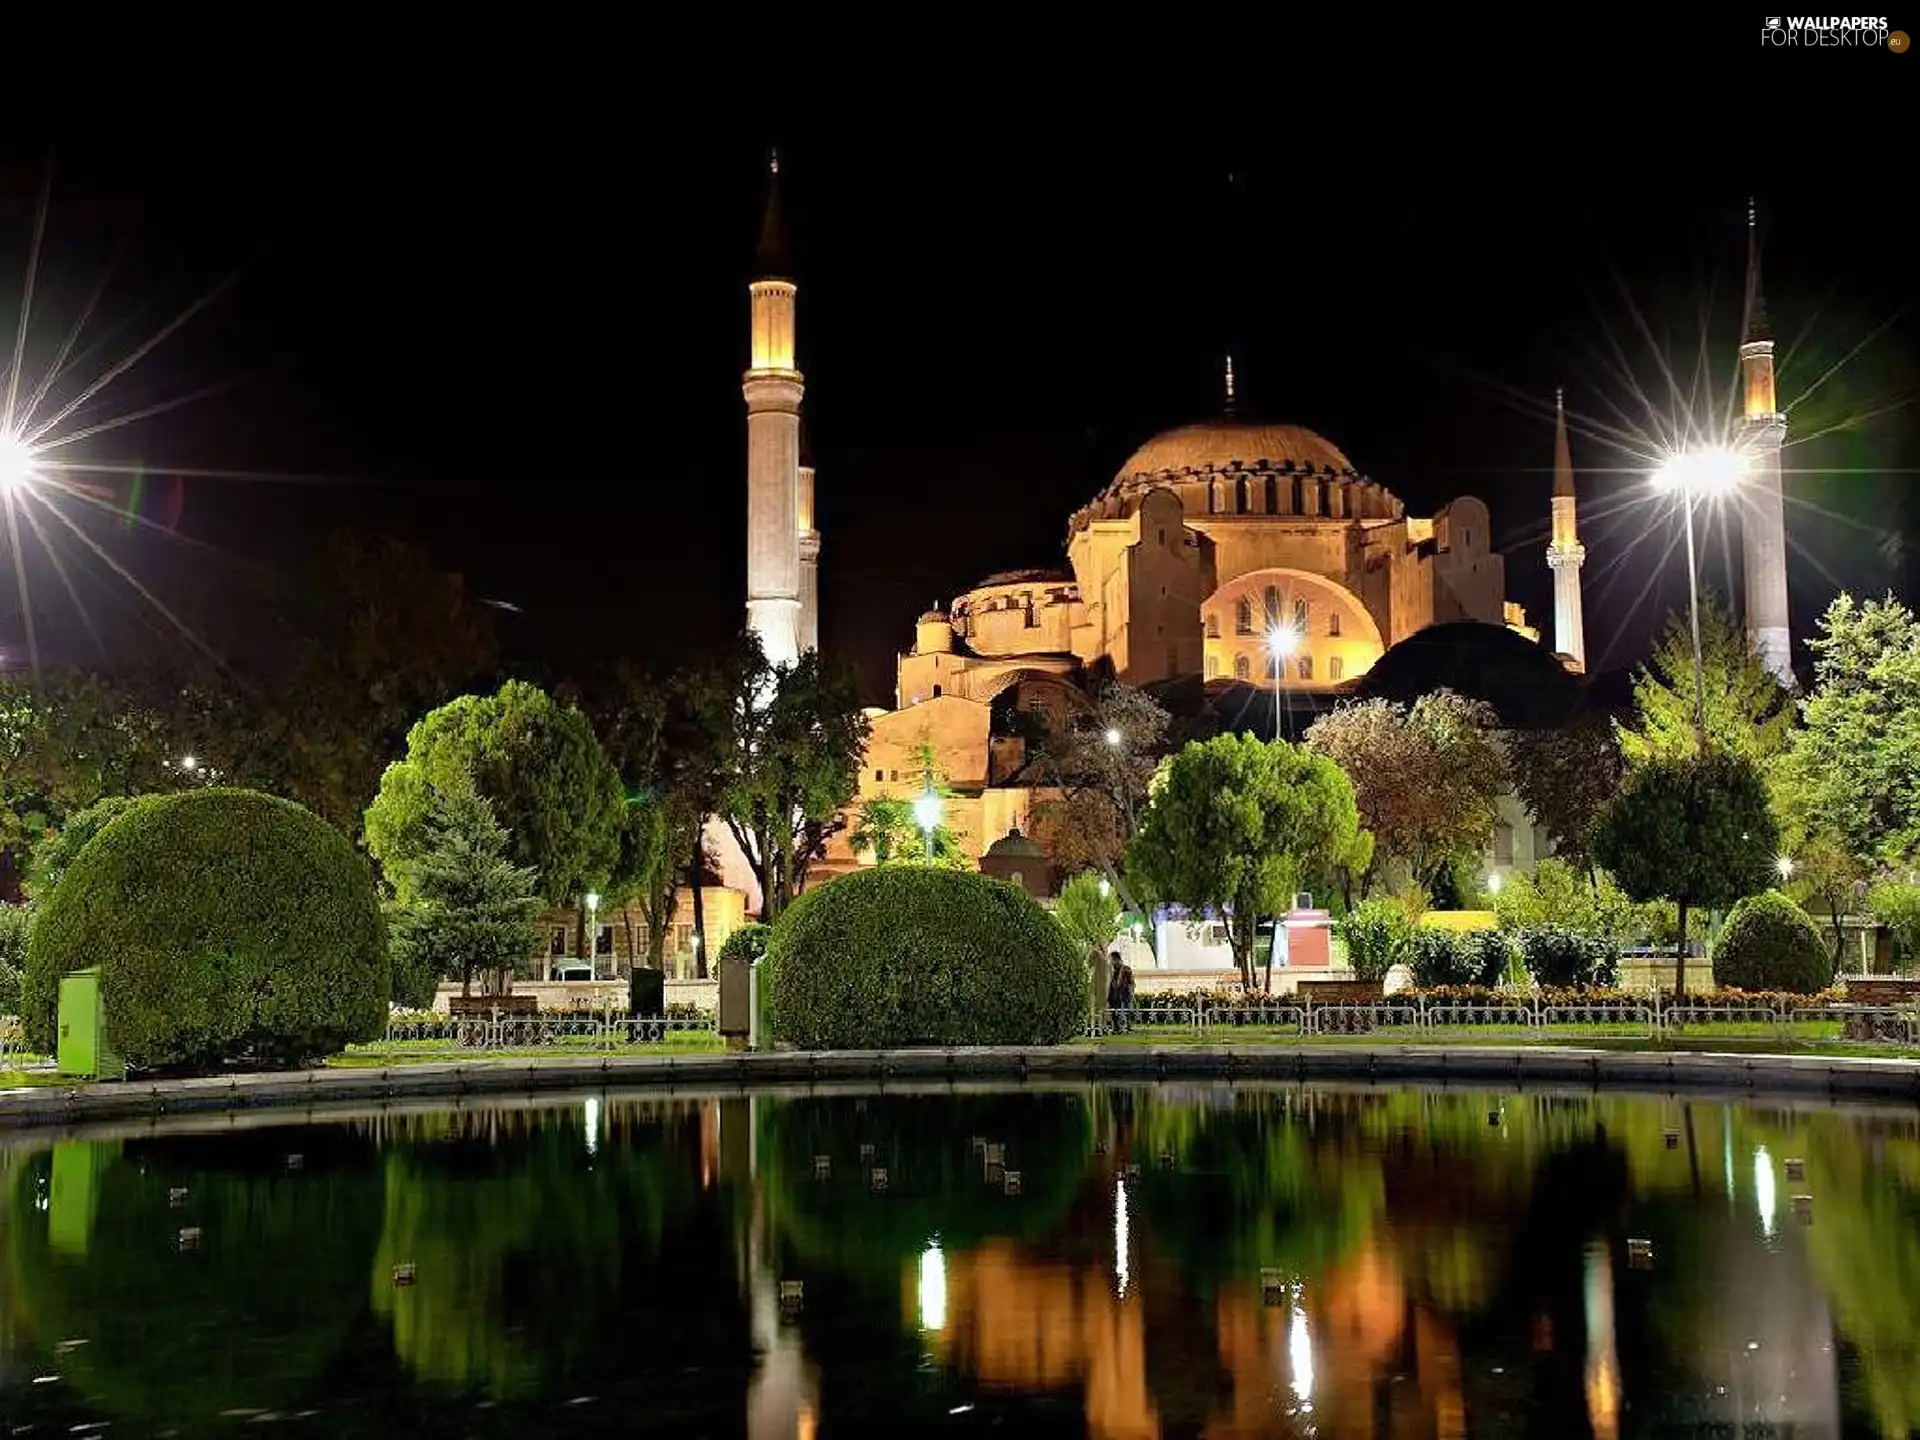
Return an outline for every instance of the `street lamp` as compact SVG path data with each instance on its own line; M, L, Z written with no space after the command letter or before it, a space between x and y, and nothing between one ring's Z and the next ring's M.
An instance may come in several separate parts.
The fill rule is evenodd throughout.
M1704 752L1706 731L1704 700L1704 679L1699 617L1693 511L1697 500L1721 498L1738 485L1747 467L1746 456L1722 446L1673 452L1650 477L1653 488L1677 494L1682 501L1689 591L1689 609L1694 681L1697 743Z
M1487 887L1490 894L1497 897L1502 885L1502 876L1496 871L1488 873L1487 882Z
M924 833L926 862L930 867L934 863L935 853L934 833L941 819L941 804L929 778L926 789L913 803L913 811L916 821Z
M1300 639L1299 631L1293 626L1275 623L1267 630L1266 647L1273 663L1274 693L1274 729L1276 742L1281 738L1281 691L1284 681L1286 660L1297 650Z
M1119 748L1123 742L1124 736L1118 727L1108 727L1104 734L1105 743L1110 747Z
M584 896L589 915L587 944L589 948L590 968L590 977L597 980L597 912L601 897L597 892L590 891Z

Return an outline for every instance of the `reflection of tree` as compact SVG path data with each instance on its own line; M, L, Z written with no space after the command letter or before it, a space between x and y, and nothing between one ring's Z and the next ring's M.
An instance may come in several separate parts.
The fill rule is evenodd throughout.
M808 1264L864 1274L896 1287L904 1265L937 1239L948 1251L968 1248L994 1236L1036 1241L1057 1229L1080 1187L1091 1153L1091 1127L1085 1102L1078 1096L1004 1094L951 1097L938 1102L907 1096L874 1096L862 1100L796 1099L765 1110L759 1161L776 1238ZM1021 1193L1009 1196L973 1146L975 1136L1003 1148L1004 1169L1020 1172ZM888 1170L887 1188L876 1194L868 1172L875 1166ZM814 1157L829 1157L830 1177L815 1179ZM862 1161L863 1147L871 1145L872 1158Z
M495 1400L550 1398L562 1382L604 1372L640 1340L648 1314L661 1346L702 1355L701 1383L717 1402L747 1371L745 1322L725 1263L724 1212L716 1202L700 1206L693 1126L619 1125L592 1148L576 1111L487 1136L462 1135L392 1147L386 1161L385 1223L371 1273L372 1308L391 1322L395 1354L418 1378L436 1387L478 1391ZM697 1292L663 1285L663 1271L700 1269ZM404 1262L415 1266L416 1283L395 1288L391 1268ZM675 1304L665 1321L660 1294L701 1297L701 1303ZM703 1223L714 1242L703 1248L696 1235Z
M925 1363L925 1349L913 1315L919 1259L937 1238L945 1257L1000 1239L1037 1244L1059 1231L1082 1184L1091 1154L1092 1132L1086 1101L1080 1096L1014 1093L941 1097L875 1096L859 1099L796 1099L763 1109L758 1144L760 1179L781 1277L805 1281L805 1306L798 1320L809 1356L819 1367L821 1429L886 1422L893 1428L917 1418L940 1421L962 1400L957 1378ZM1021 1193L1009 1196L972 1144L975 1137L1004 1148L1004 1168L1020 1172ZM874 1166L887 1169L887 1188L875 1194L868 1174ZM1026 1404L1010 1412L999 1396L995 1412L1012 1424ZM817 1180L813 1157L828 1156L830 1175Z
M46 1352L80 1338L57 1362L70 1394L80 1394L124 1426L200 1431L231 1410L296 1410L322 1393L324 1378L364 1311L364 1276L377 1239L378 1191L368 1146L343 1130L259 1131L108 1146L70 1142L96 1152L85 1167L84 1193L57 1194L52 1151L36 1155L23 1166L9 1200L11 1304L15 1322ZM92 1206L90 1225L51 1212L69 1205ZM178 1232L188 1226L199 1228L198 1248L181 1251ZM289 1174L285 1155L302 1149L305 1167ZM187 1193L177 1208L169 1196L178 1187Z
M1379 1221L1385 1198L1379 1155L1363 1146L1357 1126L1326 1125L1310 1133L1306 1115L1291 1111L1291 1096L1254 1092L1240 1095L1234 1107L1216 1109L1175 1103L1153 1094L1139 1104L1136 1150L1143 1171L1137 1189L1153 1246L1173 1258L1188 1282L1206 1293L1231 1280L1258 1284L1263 1268L1278 1268L1292 1276L1308 1275L1352 1252Z

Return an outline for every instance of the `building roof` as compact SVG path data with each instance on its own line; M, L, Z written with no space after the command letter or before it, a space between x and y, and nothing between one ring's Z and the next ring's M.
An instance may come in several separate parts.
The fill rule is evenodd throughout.
M1120 468L1117 479L1135 475L1208 468L1223 469L1235 464L1251 469L1262 463L1277 467L1288 465L1343 475L1356 475L1356 468L1338 447L1307 427L1290 424L1269 424L1231 419L1217 419L1167 430L1145 442Z
M982 857L988 859L1047 859L1047 851L1015 827L988 848Z
M1073 583L1073 576L1056 568L1030 568L998 572L988 576L970 587L970 591L986 589L1004 585Z
M1557 728L1584 708L1583 685L1544 647L1503 626L1465 621L1430 626L1391 646L1359 680L1354 691L1359 699L1381 698L1407 704L1442 687L1488 704L1505 725L1515 728Z

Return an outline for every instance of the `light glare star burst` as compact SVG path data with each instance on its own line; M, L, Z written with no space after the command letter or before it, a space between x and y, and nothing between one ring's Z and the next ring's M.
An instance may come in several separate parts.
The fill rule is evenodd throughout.
M108 514L119 514L118 481L143 476L148 468L89 456L86 442L208 396L217 386L111 414L103 407L108 391L210 305L231 285L236 276L224 278L122 355L105 365L88 364L100 342L83 341L112 277L110 266L57 343L36 345L35 310L51 205L51 166L35 213L10 353L0 359L0 520L0 562L13 568L29 664L40 669L36 617L29 586L26 543L30 536L48 562L97 648L105 649L69 570L69 561L97 562L129 586L191 644L211 657L208 646L77 521L70 506L89 506ZM170 475L254 478L237 474L171 469ZM128 522L160 529L129 510Z

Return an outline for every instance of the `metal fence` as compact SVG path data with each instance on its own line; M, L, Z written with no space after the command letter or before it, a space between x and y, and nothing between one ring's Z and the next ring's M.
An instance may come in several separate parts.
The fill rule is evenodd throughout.
M1577 1037L1664 1038L1692 1033L1733 1037L1839 1039L1881 1044L1920 1045L1920 1011L1873 1005L1764 1003L1745 998L1598 997L1590 1001L1548 1002L1518 995L1510 1000L1462 1000L1416 997L1365 1004L1316 1004L1303 1000L1279 998L1270 1003L1192 1000L1106 1011L1086 1028L1089 1035L1150 1031L1200 1031L1230 1042L1238 1031L1257 1030L1262 1038L1307 1038L1366 1034L1388 1039L1443 1041L1524 1033L1528 1038Z
M350 1046L347 1053L442 1054L450 1052L555 1051L605 1052L633 1046L667 1043L683 1037L691 1043L716 1033L717 1019L713 1014L695 1013L652 1018L607 1011L546 1011L531 1015L448 1016L444 1015L397 1017L390 1022L383 1039L364 1046Z

